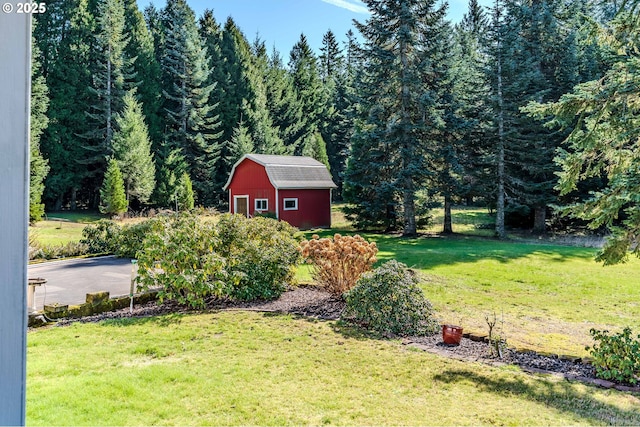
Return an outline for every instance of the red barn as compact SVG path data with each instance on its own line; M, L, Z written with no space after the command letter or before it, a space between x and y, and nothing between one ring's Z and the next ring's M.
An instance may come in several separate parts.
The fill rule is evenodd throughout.
M246 154L234 165L224 189L229 191L229 212L250 216L260 213L273 213L278 219L286 221L292 225L304 229L331 226L331 190L336 187L326 166L311 157Z

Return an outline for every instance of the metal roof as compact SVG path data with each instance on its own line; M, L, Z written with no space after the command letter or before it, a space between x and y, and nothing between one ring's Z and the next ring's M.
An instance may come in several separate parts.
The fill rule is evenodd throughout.
M228 180L223 189L226 190L230 184L237 166L246 159L251 160L265 167L266 172L271 183L276 189L328 189L337 187L333 181L329 172L325 165L310 157L302 156L288 156L253 154L246 154L234 165Z

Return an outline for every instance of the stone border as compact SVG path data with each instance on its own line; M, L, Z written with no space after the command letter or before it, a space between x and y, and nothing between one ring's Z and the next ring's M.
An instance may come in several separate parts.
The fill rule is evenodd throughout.
M110 298L109 292L105 292L86 293L86 303L77 305L66 305L55 303L45 305L43 312L37 312L29 315L28 324L29 327L37 327L45 325L49 322L66 318L79 318L130 307L131 299L129 295ZM133 295L134 304L142 304L158 299L158 290L150 291Z

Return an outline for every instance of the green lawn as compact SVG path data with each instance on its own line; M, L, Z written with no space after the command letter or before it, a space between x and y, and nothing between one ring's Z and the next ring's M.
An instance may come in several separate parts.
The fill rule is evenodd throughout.
M82 231L86 224L66 221L44 220L29 226L29 231L30 237L34 239L42 245L63 245L69 242L78 242L82 237Z
M510 345L561 354L588 355L584 347L590 344L589 328L614 329L630 326L640 333L640 260L634 259L623 265L604 267L593 261L594 249L529 242L519 240L504 242L475 235L490 232L487 228L493 218L482 208L456 208L454 212L454 230L465 233L446 238L433 234L415 239L405 239L390 235L365 234L366 238L378 242L380 262L393 258L421 271L425 277L424 289L443 322L461 323L468 330L486 332L487 328L484 318L494 312L504 320L503 329ZM80 239L84 223L71 221L92 222L100 217L96 214L66 212L49 216L64 217L67 221L41 221L30 229L38 241L45 244L58 244ZM334 230L318 232L324 236L331 236L336 230L345 233L352 232L338 205L332 209ZM441 210L435 210L434 224L428 231L435 233L441 226ZM297 274L301 281L310 281L308 269L303 265Z
M104 217L96 212L88 211L65 211L63 212L51 212L47 214L45 219L29 226L29 231L30 237L42 245L63 245L69 242L78 242L82 237L82 229L89 223L94 222Z
M527 375L512 367L495 368L475 363L463 363L412 350L395 341L380 341L362 336L333 322L323 322L282 315L275 316L244 312L223 312L210 314L160 317L107 322L31 331L28 340L27 425L454 425L640 425L640 399L633 395L604 390L552 378Z
M380 262L394 258L423 273L425 294L434 305L442 322L459 323L469 330L486 333L488 329L484 319L495 312L503 321L504 334L510 345L558 354L587 355L585 346L591 344L589 328L619 329L628 325L640 333L640 260L633 258L627 264L605 267L594 261L595 249L531 242L519 240L502 242L491 238L456 234L452 238L433 235L412 239L404 239L394 235L365 234L364 238L378 242ZM487 224L490 219L487 213L477 209L456 209L454 213L454 231L468 227L469 231L488 232L471 224ZM298 279L304 282L311 280L307 269L304 265L298 272ZM330 237L336 230L325 230L315 233ZM351 233L346 227L341 233Z

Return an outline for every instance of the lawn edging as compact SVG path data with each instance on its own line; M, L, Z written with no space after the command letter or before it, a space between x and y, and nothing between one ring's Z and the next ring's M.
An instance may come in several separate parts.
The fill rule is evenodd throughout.
M43 326L51 322L66 318L80 318L126 308L130 306L132 297L129 295L111 297L107 291L86 293L86 302L78 305L70 305L54 303L45 305L43 311L29 314L28 327L38 327ZM133 304L143 304L158 299L159 290L152 290L147 292L135 294L133 296Z

